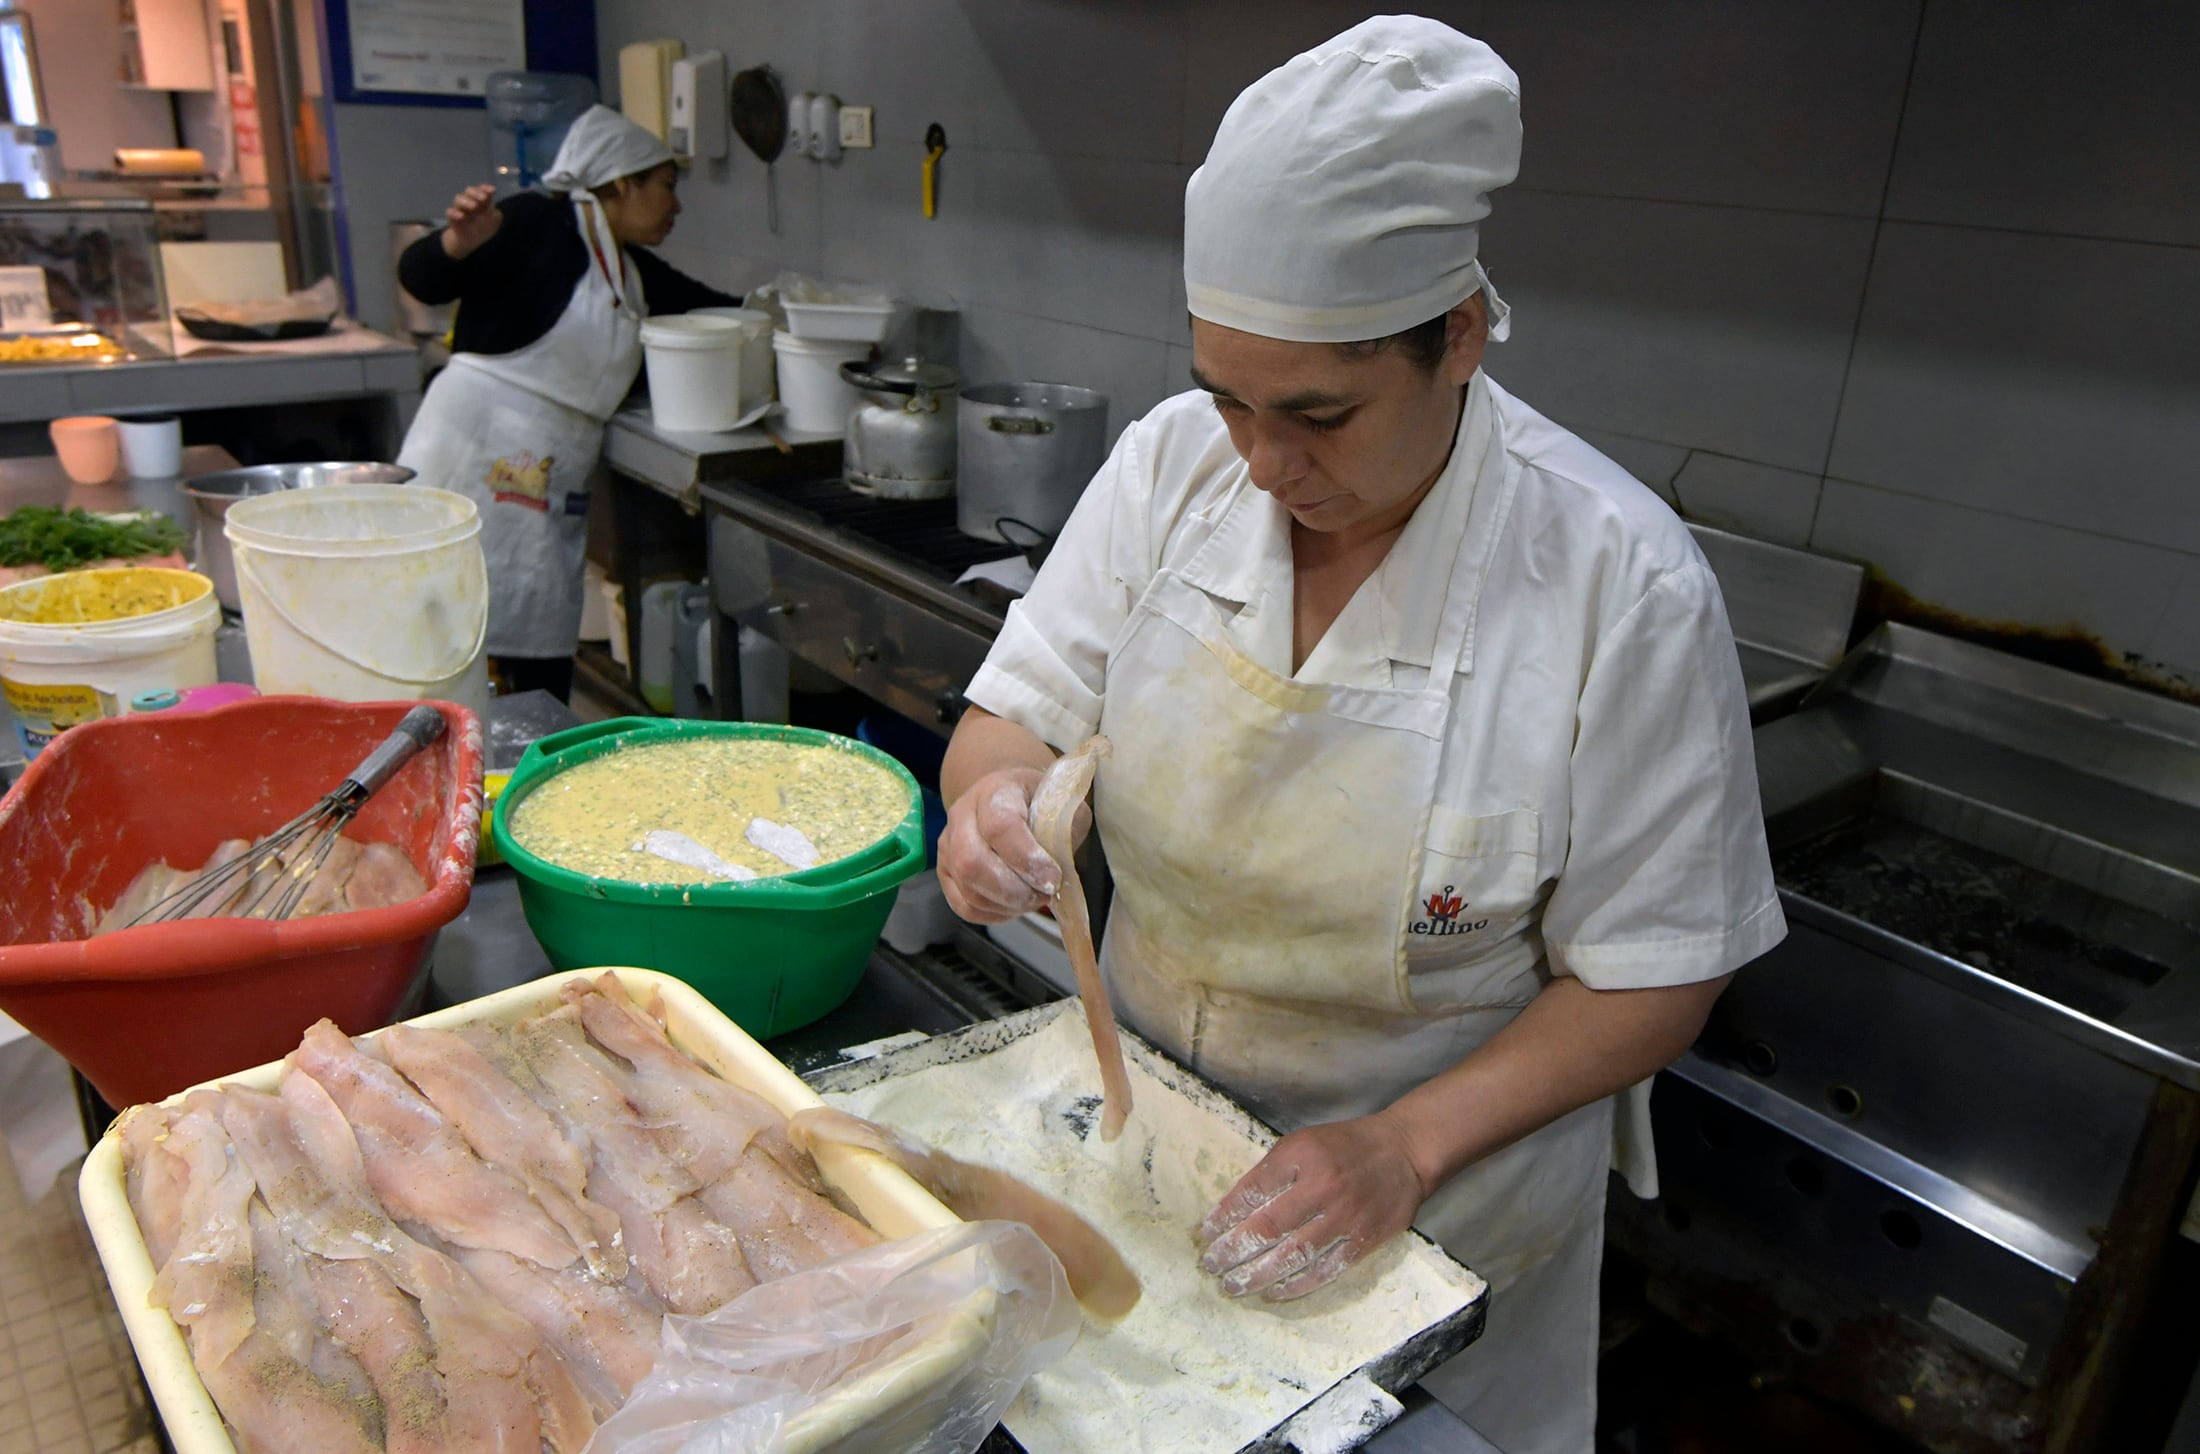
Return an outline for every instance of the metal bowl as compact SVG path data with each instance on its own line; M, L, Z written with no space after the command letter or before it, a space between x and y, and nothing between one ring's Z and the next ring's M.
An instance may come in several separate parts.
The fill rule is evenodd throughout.
M196 559L199 570L212 578L219 601L229 611L241 610L232 554L222 525L227 510L236 500L258 495L337 484L400 484L410 482L417 472L402 465L371 462L315 462L259 465L194 477L183 482L182 491L193 500L198 522Z

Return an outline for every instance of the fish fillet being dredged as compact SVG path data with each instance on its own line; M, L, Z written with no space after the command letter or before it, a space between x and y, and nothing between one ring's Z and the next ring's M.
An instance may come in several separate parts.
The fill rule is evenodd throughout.
M438 1111L393 1068L365 1054L329 1019L310 1027L290 1060L295 1072L308 1075L326 1091L350 1125L359 1145L368 1185L385 1210L397 1220L422 1224L453 1245L502 1251L548 1268L567 1266L580 1256L571 1238L542 1210L519 1179L479 1158Z
M380 1034L378 1048L426 1097L480 1158L496 1162L522 1181L539 1206L579 1248L592 1274L614 1284L625 1280L629 1265L618 1216L586 1196L587 1163L583 1148L568 1138L558 1122L467 1040L449 1032L395 1024Z
M232 1087L225 1093L225 1123L287 1237L302 1249L333 1261L369 1261L420 1303L448 1400L444 1447L449 1450L520 1454L583 1449L593 1431L593 1417L569 1370L529 1325L491 1298L456 1262L414 1240L394 1223L370 1192L356 1139L333 1101L310 1076L285 1075L276 1096Z
M517 1023L506 1032L487 1026L470 1028L466 1037L559 1123L569 1138L588 1148L588 1195L619 1216L627 1252L653 1295L671 1311L690 1315L709 1312L755 1284L736 1235L697 1201L698 1182L658 1141L627 1099L605 1055L587 1042L576 1010L567 1007Z

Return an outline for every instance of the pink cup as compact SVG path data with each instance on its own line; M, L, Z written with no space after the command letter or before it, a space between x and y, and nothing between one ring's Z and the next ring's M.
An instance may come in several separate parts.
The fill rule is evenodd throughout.
M54 420L49 429L50 438L63 470L73 482L86 485L104 483L115 475L119 462L119 429L116 419L103 416L74 416Z

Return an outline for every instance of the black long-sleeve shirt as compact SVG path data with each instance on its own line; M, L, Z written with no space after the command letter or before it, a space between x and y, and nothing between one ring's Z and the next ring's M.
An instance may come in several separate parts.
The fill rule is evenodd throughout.
M503 220L496 234L464 258L455 260L442 250L441 230L415 241L399 259L399 278L408 292L425 304L460 301L452 343L453 351L492 355L510 353L539 340L562 316L591 261L570 201L525 191L498 203ZM737 306L742 300L698 282L641 247L624 249L641 280L650 315L680 313L707 306Z

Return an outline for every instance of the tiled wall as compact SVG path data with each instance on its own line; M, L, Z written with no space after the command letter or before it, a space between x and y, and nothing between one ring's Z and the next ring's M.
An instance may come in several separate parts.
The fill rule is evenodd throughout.
M2183 0L1852 0L1808 6L1741 0L1467 0L1424 8L1494 44L1523 77L1526 161L1484 230L1484 256L1517 312L1514 340L1492 351L1492 375L1611 453L1703 521L1871 562L1914 596L1967 615L2093 631L2115 650L2200 678L2200 7ZM745 153L697 168L668 257L715 282L745 287L783 266L878 281L961 312L966 376L1060 378L1106 390L1120 425L1187 382L1188 340L1177 261L1182 189L1231 96L1266 69L1368 12L1324 0L597 0L606 77L623 42L664 34L877 109L878 147L833 164L779 162L780 231L767 230L763 169ZM934 119L950 134L937 221L919 213L919 137Z

